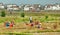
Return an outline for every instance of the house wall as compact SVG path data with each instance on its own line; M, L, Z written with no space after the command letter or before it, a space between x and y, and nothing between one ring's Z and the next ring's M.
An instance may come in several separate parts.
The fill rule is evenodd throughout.
M0 3L0 9L4 9L4 7L3 3Z
M13 8L13 10L19 10L19 8Z
M19 10L19 6L18 8L17 5L7 5L7 10Z
M0 9L4 9L4 6L0 6Z
M29 11L29 7L24 7L24 11Z
M45 6L44 10L60 10L60 5L55 5L51 6L47 7L49 6Z

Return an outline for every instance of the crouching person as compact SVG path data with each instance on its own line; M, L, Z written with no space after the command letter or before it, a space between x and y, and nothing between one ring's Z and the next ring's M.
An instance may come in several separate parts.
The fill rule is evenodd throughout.
M9 28L10 23L7 21L8 22L4 22L6 23L4 24L6 28Z
M29 23L30 29L34 28L34 24L33 21L30 25Z
M37 28L41 29L41 24L40 22L37 26Z
M13 20L12 22L11 20L10 27L11 28L12 28L14 24Z

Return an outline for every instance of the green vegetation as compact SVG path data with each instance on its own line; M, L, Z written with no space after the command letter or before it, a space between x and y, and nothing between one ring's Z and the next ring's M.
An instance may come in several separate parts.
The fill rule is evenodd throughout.
M26 17L26 16L23 18L22 17L18 16L20 17L0 17L0 23L5 22L7 20L12 21L13 18L16 23L23 22L23 20L24 19L24 21L29 21L29 16ZM34 20L35 19L36 19L42 22L48 22L49 21L56 22L56 19L59 23L60 19L59 17L50 16L49 15L47 20L46 21L45 16L39 17L41 16L32 16Z
M5 17L6 13L5 15L5 11L2 11L1 13L1 17Z
M55 31L55 29L53 29L53 26L54 22L58 24L58 28L60 28L60 24L59 26L60 20L60 13L59 15L57 11L57 15L56 13L49 12L51 13L47 12L46 13L44 12L37 12L39 13L33 12L35 13L31 12L12 12L12 14L11 14L8 12L2 11L1 13L0 22L1 30L0 28L1 31L6 32L6 30L8 33L6 34L11 35L33 35L31 34L23 34L26 33L33 33L38 32L36 33L45 32L60 32L60 29L59 29ZM22 24L23 20L28 23L29 23L29 17L32 16L34 21L34 19L35 19L39 20L42 24L42 26L43 28L47 28L47 29L42 29L44 30L36 29L36 28L29 30L29 28L28 30L29 26L27 26L27 30L25 29L16 29L15 27L19 27L20 28L21 27L25 28L24 24L23 22ZM8 32L7 29L3 28L2 24L7 20L12 21L13 20L13 18L16 24L17 25L13 27L15 28L8 30ZM52 29L49 28L49 30L47 27L52 27L50 28ZM19 33L14 33L15 32L21 32ZM13 30L13 33L9 33L10 32L12 32ZM5 18L5 16L6 16L6 17ZM35 29L37 30L34 30ZM3 31L3 30L4 30L5 31Z
M45 16L45 19L49 18L47 17L49 16Z
M23 13L21 13L21 17L25 17L25 14Z

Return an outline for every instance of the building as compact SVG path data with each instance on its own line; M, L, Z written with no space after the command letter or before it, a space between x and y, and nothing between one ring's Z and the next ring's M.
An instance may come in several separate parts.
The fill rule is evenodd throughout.
M44 9L45 10L60 10L60 5L58 4L54 4L52 5L46 5Z
M26 11L30 11L30 9L31 5L29 4L25 4L24 9L22 10Z
M0 3L0 9L4 9L4 7L3 3Z
M41 5L39 4L33 4L32 7L33 7L33 11L38 12L40 12Z
M19 7L20 10L23 11L25 6L24 4L21 4Z
M60 4L55 5L57 6L57 10L60 10Z
M7 10L10 11L19 10L19 6L18 6L14 4L11 4L7 5Z
M42 7L38 4L35 4L31 5L27 4L29 5L25 5L24 10L25 11L36 12L40 11L40 7Z

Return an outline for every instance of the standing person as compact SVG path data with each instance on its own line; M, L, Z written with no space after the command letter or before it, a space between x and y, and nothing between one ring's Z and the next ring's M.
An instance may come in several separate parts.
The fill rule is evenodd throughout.
M32 17L30 15L29 21L30 19L30 23L32 23Z

